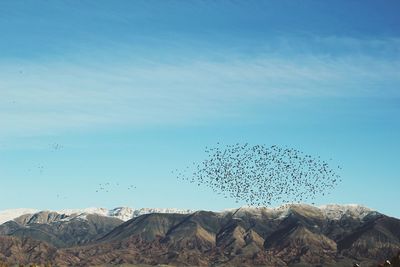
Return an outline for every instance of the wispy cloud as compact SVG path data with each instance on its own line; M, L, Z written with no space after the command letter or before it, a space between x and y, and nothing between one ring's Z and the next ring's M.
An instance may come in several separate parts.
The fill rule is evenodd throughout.
M0 124L2 135L43 134L74 129L88 129L113 125L138 126L165 124L185 124L210 120L229 118L239 118L245 115L242 110L249 106L255 106L286 97L316 97L399 96L400 74L400 62L385 56L374 56L364 53L348 53L333 57L326 54L299 53L295 56L284 54L289 49L282 47L275 54L269 51L248 56L238 53L220 54L217 60L212 57L190 57L177 61L137 60L131 56L116 59L110 56L110 51L103 51L108 57L101 59L102 52L98 50L95 57L65 60L55 59L15 62L0 62ZM369 40L367 45L356 39L338 39L334 37L317 42L350 46L384 46L382 42ZM388 43L392 50L396 48L397 38Z

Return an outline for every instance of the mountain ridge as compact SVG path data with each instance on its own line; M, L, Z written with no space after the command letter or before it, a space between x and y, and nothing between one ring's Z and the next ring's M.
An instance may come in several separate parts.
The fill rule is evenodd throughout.
M24 215L34 215L41 212L50 212L57 213L64 216L64 220L70 217L81 217L83 220L85 215L91 214L95 214L103 216L117 218L123 221L126 221L145 214L154 213L169 213L188 214L196 211L191 209L167 208L142 208L118 207L111 209L90 207L92 208L74 209L48 210L41 210L29 208L8 209L0 211L0 225L10 220L13 220ZM262 209L266 212L283 216L294 206L311 208L320 210L324 215L326 217L330 219L340 219L341 216L347 215L363 217L377 211L361 205L355 204L332 204L317 206L313 206L305 204L294 204L288 205L287 204L275 208L263 207L251 207L245 206L233 209L224 209L220 211L211 211L214 212L230 212L233 210L237 210L241 212L249 211L255 213L258 209Z
M193 212L193 210L187 209L165 208L141 208L135 209L128 207L119 207L111 209L102 208L98 208L90 207L92 208L74 209L48 210L41 210L29 208L8 209L6 210L0 211L0 224L4 223L8 221L13 220L21 216L26 215L31 215L33 216L38 213L43 212L58 213L56 214L64 215L64 218L70 217L74 218L75 217L79 217L80 215L83 220L85 215L94 214L109 217L113 217L125 221L141 215L152 213L175 213L184 214L188 213Z

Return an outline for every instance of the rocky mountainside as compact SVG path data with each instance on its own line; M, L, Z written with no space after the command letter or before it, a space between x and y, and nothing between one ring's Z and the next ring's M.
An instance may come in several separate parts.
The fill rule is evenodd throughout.
M390 217L360 206L353 205L341 206L335 205L316 207L305 205L292 205L281 209L258 208L242 208L219 212L199 211L187 214L163 213L150 213L135 217L125 222L115 218L93 214L79 215L73 218L56 213L44 212L21 216L0 226L1 243L6 242L7 246L0 246L0 261L13 263L49 262L60 265L87 266L91 265L132 263L137 264L167 264L181 266L351 266L355 261L364 266L376 266L380 262L389 259L400 251L400 220ZM28 252L34 247L35 253Z
M0 225L0 235L3 235L33 239L37 241L43 241L57 248L68 247L85 244L97 239L112 230L123 222L123 221L116 218L112 218L93 214L89 214L84 217L80 216L71 217L67 217L54 212L40 212L33 215L23 215L13 220Z

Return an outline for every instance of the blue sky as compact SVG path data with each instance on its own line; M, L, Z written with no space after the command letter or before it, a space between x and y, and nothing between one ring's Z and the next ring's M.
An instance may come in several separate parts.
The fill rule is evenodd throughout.
M77 208L92 206L172 207L217 210L246 204L215 195L206 187L195 187L177 180L170 171L204 158L204 147L222 143L247 142L251 144L287 145L327 159L331 158L343 167L341 174L343 181L330 195L318 198L316 204L337 203L359 203L400 218L398 205L400 132L400 22L399 1L244 1L0 1L0 209L27 207L43 209ZM112 182L110 192L95 193L98 183ZM54 142L64 147L56 152L50 149ZM131 184L137 185L135 190L126 189Z

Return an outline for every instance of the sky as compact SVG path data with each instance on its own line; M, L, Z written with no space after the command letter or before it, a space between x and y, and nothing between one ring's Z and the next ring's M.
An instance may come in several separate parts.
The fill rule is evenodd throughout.
M214 210L236 207L246 204L214 194L211 189L178 180L170 171L204 159L204 147L222 144L242 143L289 146L309 154L332 160L343 168L340 172L343 182L328 195L317 197L316 205L354 203L364 205L394 217L400 217L398 198L400 183L400 28L400 1L314 1L308 0L250 1L124 1L62 1L4 0L0 5L0 210L18 208L56 209L94 207L167 207ZM99 184L110 183L108 192L97 192Z

